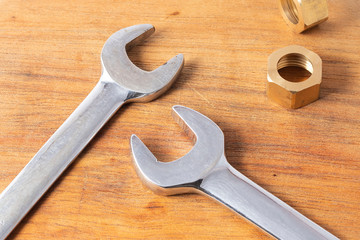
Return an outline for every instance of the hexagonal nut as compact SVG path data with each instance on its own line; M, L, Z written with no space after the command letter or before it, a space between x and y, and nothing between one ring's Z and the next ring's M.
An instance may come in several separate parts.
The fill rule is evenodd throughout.
M328 13L327 0L279 0L279 4L281 11L283 17L286 22L295 32L300 33L321 23L328 19Z
M269 99L284 107L296 109L315 101L319 98L321 79L322 81L322 60L317 54L303 47L294 45L279 49L271 54L268 59L268 72L267 77L268 81L267 88L267 94ZM278 71L279 70L286 67L300 67L305 69L311 73L311 76L303 81L297 82L292 82L281 77Z

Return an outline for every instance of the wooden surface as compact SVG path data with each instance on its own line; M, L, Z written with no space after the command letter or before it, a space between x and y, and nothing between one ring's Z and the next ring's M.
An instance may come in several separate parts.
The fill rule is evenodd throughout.
M178 104L192 108L206 115L218 124L225 133L227 159L239 171L341 239L360 239L360 119L360 4L358 0L335 1L329 0L329 20L318 27L300 35L291 32L282 19L275 0L221 1L42 1L0 0L0 192L6 187L54 132L94 87L100 75L100 51L107 38L121 28L141 23L152 23L157 31L143 44L133 49L129 54L134 63L146 70L152 70L178 53L184 53L186 63L180 78L168 92L154 102L128 105L119 111L14 231L8 239L269 239L268 236L224 207L203 196L189 195L166 197L156 195L142 186L132 166L128 140L132 133L138 134L161 161L175 160L191 149L191 143L170 116L171 106ZM292 44L301 45L319 54L323 60L323 81L320 100L301 109L287 110L269 102L265 94L267 57L276 49Z

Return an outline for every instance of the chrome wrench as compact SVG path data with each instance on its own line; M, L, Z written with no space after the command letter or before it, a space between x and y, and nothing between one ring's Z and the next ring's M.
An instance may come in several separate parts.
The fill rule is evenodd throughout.
M0 239L5 239L14 228L63 172L79 154L102 127L123 104L131 102L148 102L159 96L167 90L177 78L183 66L183 55L179 54L155 70L150 72L139 69L129 60L126 50L152 34L155 30L153 26L148 24L143 24L125 28L113 34L105 43L101 53L102 73L99 81L93 90L60 127L50 138L33 158L0 195Z
M279 199L256 184L232 167L226 160L224 146L224 136L222 131L215 123L205 116L191 109L181 106L173 106L173 114L174 118L184 130L195 142L194 146L188 154L172 162L159 162L155 157L136 135L132 135L130 142L136 171L143 183L156 193L162 195L171 195L185 193L202 193L216 200L253 223L277 239L296 240L319 240L323 239L334 240L339 239Z

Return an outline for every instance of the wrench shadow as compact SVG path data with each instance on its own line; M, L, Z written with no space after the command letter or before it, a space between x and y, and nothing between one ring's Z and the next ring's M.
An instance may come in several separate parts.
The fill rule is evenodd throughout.
M241 141L242 137L239 128L234 127L230 122L222 122L219 126L222 130L224 134L225 142L225 154L226 158L230 165L240 172L244 171L242 162L243 156L243 151L244 147L242 142Z
M349 84L351 84L351 80L355 78L348 70L349 66L353 65L348 59L342 58L337 58L331 55L323 56L323 75L320 94L320 99L325 99L331 101L332 99L332 95L345 94Z

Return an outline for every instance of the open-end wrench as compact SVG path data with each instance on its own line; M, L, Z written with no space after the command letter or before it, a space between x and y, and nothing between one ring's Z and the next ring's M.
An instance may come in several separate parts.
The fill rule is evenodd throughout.
M174 106L172 114L174 118L184 130L194 140L194 146L189 153L177 160L170 162L159 162L151 152L135 134L131 136L131 147L136 171L143 183L156 193L162 195L171 195L185 193L202 193L218 201L258 226L277 239L296 240L304 240L339 239L292 208L288 205L259 186L232 167L226 160L224 149L224 136L222 131L215 123L205 116L191 109L181 106Z
M177 78L183 66L183 55L179 54L155 70L150 72L141 70L130 61L126 51L132 46L151 35L154 31L154 26L147 24L125 28L113 34L105 43L101 54L102 72L99 82L91 92L39 151L10 184L0 195L0 239L5 239L13 229L47 190L78 155L102 127L123 104L130 102L146 102L154 99L166 91Z

